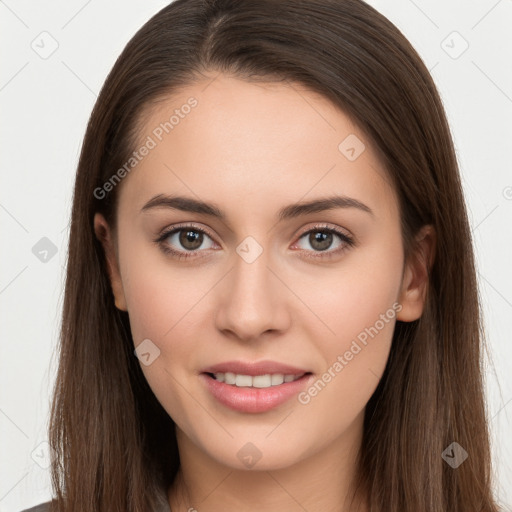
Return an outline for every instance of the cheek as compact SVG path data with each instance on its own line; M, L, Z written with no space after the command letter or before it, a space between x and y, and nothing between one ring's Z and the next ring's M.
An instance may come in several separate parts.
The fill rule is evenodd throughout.
M323 322L315 322L315 332L310 334L323 358L324 368L319 376L322 381L304 396L303 403L310 401L319 414L324 414L331 405L338 403L343 404L341 408L332 410L334 415L339 414L339 420L353 416L366 405L383 373L389 355L397 312L401 309L397 301L402 272L402 259L400 238L397 243L381 241L355 253L345 261L338 272L329 271L324 279L312 278L302 282L300 294L308 297L308 305Z
M190 335L200 330L200 319L201 301L212 285L192 273L180 271L176 265L167 264L164 259L155 260L155 255L132 251L124 260L125 290L129 315L130 327L135 347L148 338L159 350L157 358L147 366L141 362L141 369L150 387L159 401L172 417L183 425L187 424L187 415L183 413L190 408L190 395L184 390L184 385L196 369L193 365L194 355L199 352L200 337ZM143 266L140 262L148 262L153 258L152 264Z
M136 345L146 338L152 339L157 344L167 343L194 318L194 308L206 294L211 286L206 278L201 278L196 273L185 270L158 249L140 237L132 236L130 230L126 228L124 240L120 240L120 253L124 256L121 262L121 270L124 292L127 304L133 338Z
M391 308L398 298L402 274L402 255L399 234L392 238L375 239L372 243L348 253L346 258L337 266L331 266L295 280L300 286L297 290L301 297L305 297L309 308L323 321L324 327L320 339L326 339L345 341L356 337L359 333L372 326ZM391 310L390 316L395 310Z

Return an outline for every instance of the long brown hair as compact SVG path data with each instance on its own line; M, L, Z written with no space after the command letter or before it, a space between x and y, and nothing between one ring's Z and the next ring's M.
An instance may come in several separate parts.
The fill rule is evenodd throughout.
M116 309L101 244L94 235L93 216L100 211L115 228L118 186L101 199L96 192L133 153L141 115L155 101L214 70L249 80L286 81L303 84L335 103L360 127L379 154L398 193L405 258L412 254L414 236L426 223L434 226L437 244L423 317L411 323L397 322L386 370L366 409L363 439L356 482L367 497L371 511L430 512L497 511L492 494L490 447L481 369L483 337L472 242L456 157L445 113L433 81L419 55L396 27L373 8L359 0L176 0L152 17L127 44L105 82L91 116L81 152L74 191L58 370L50 416L49 440L57 455L51 468L58 512L146 512L156 506L158 492L171 486L180 465L173 422L150 390L135 356L127 313ZM441 453L455 441L470 455L456 470L444 461Z

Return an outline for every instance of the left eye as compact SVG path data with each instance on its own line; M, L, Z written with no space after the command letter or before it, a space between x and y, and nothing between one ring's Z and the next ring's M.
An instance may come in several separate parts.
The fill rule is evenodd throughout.
M304 239L314 251L312 252L325 252L330 248L329 253L337 252L348 246L353 245L353 241L350 237L339 231L331 228L315 228L308 231L300 237L299 241ZM338 243L333 247L332 247L336 237L338 239ZM307 246L305 249L310 250ZM300 245L298 241L296 245Z

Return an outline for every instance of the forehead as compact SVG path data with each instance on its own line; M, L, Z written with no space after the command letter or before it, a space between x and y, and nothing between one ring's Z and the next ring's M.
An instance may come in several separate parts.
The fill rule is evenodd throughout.
M137 148L149 147L123 182L122 203L140 208L150 197L162 193L187 193L210 201L227 203L226 212L232 205L234 214L239 207L249 208L252 203L278 208L282 205L336 192L354 197L382 209L392 210L396 199L385 170L365 135L343 112L324 97L299 84L250 82L221 75L213 76L192 84L153 104L141 118Z

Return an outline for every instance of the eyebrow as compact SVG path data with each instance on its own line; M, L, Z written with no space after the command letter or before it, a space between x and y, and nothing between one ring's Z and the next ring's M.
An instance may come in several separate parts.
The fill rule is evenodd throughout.
M367 213L374 217L374 213L368 206L356 199L345 196L334 195L324 198L320 198L306 202L300 202L288 205L279 210L278 217L280 221L298 217L304 215L321 212L338 208L355 208ZM168 208L211 216L226 221L226 214L214 203L210 203L183 196L172 196L160 194L150 199L141 209L141 213L157 208Z

